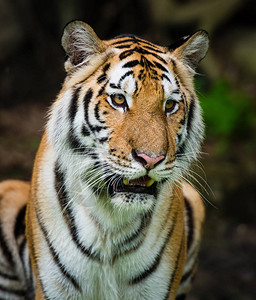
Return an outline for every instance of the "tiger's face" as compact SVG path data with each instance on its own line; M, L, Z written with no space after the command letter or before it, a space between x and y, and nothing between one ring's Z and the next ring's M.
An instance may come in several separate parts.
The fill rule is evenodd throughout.
M164 63L151 54L143 55L135 51L132 55L113 64L108 77L109 81L106 85L105 90L101 97L102 106L100 110L105 123L109 129L107 146L108 154L102 155L101 159L108 167L111 172L120 176L119 180L111 186L111 194L121 196L130 203L138 200L140 203L148 201L149 196L155 196L157 191L157 185L166 180L170 179L174 169L175 162L176 144L175 137L181 127L185 114L185 107L182 92L179 90L171 69L163 66L161 70L157 64ZM119 50L116 55L120 57L123 53ZM152 57L156 64L151 66ZM161 59L167 61L167 57Z
M63 45L69 57L66 66L68 75L56 105L53 109L49 127L50 134L59 152L69 152L67 161L75 159L74 165L79 167L84 185L89 185L93 192L99 196L106 197L116 206L121 207L147 210L152 208L159 194L167 185L179 180L190 164L197 156L202 138L203 128L199 105L193 89L193 64L200 60L207 50L205 45L207 36L203 33L185 39L179 47L171 50L167 48L158 46L131 35L121 36L108 41L100 41L89 26L81 22L74 22L67 27L63 37ZM64 105L69 106L68 116L61 116L63 109ZM63 120L69 124L57 126ZM64 143L68 149L63 150ZM196 57L191 58L191 53ZM56 119L55 124L51 119ZM202 52L200 58L198 52Z

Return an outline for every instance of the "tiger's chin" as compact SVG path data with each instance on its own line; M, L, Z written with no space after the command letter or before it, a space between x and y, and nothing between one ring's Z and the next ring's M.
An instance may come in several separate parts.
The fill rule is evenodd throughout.
M156 202L156 196L148 194L139 193L123 192L117 192L119 193L115 193L111 198L111 201L114 206L114 207L118 209L118 211L129 212L147 212L153 210L153 208Z

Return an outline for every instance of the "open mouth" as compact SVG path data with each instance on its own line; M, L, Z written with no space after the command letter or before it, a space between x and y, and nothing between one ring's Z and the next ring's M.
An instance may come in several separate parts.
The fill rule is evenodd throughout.
M126 178L117 182L113 183L110 188L110 194L121 193L119 192L130 193L140 193L145 194L156 195L156 190L157 184L154 179L153 179L146 175L147 176L140 177L136 179L130 180Z

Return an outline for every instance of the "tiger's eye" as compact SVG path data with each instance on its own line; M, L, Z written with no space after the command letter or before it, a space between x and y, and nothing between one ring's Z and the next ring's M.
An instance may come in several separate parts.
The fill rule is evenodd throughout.
M169 99L170 100L167 100L165 105L165 109L167 112L171 112L174 108L176 104L177 103L173 100Z
M126 103L126 99L124 95L120 94L115 94L111 95L112 102L117 105L120 106L124 105Z

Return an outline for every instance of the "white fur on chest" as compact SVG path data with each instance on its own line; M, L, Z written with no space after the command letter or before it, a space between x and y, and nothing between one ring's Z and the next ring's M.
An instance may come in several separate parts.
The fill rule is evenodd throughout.
M75 222L78 233L78 238L85 247L91 247L91 252L100 254L100 262L85 255L74 242L63 216L57 197L54 185L53 164L54 156L49 152L44 157L45 161L40 180L46 184L40 186L47 186L47 190L39 190L41 201L45 201L48 208L47 213L42 210L40 212L53 247L56 251L62 264L68 273L72 274L80 287L79 291L75 289L70 281L61 277L59 269L49 252L46 241L42 237L41 250L42 254L39 261L40 275L47 294L53 299L82 299L101 300L159 299L163 299L167 290L171 272L169 259L163 255L157 270L138 283L130 284L133 278L141 274L152 265L163 244L166 237L166 232L159 233L158 228L162 226L161 221L161 200L160 196L150 223L143 233L143 241L137 249L115 257L116 248L126 238L134 234L141 227L141 217L136 215L118 217L119 211L115 212L118 216L108 215L105 210L98 207L91 193L87 194L75 193L77 186L70 184L71 194L77 195L72 204ZM100 222L100 228L95 220ZM95 215L94 219L89 215ZM68 297L71 293L72 298Z

